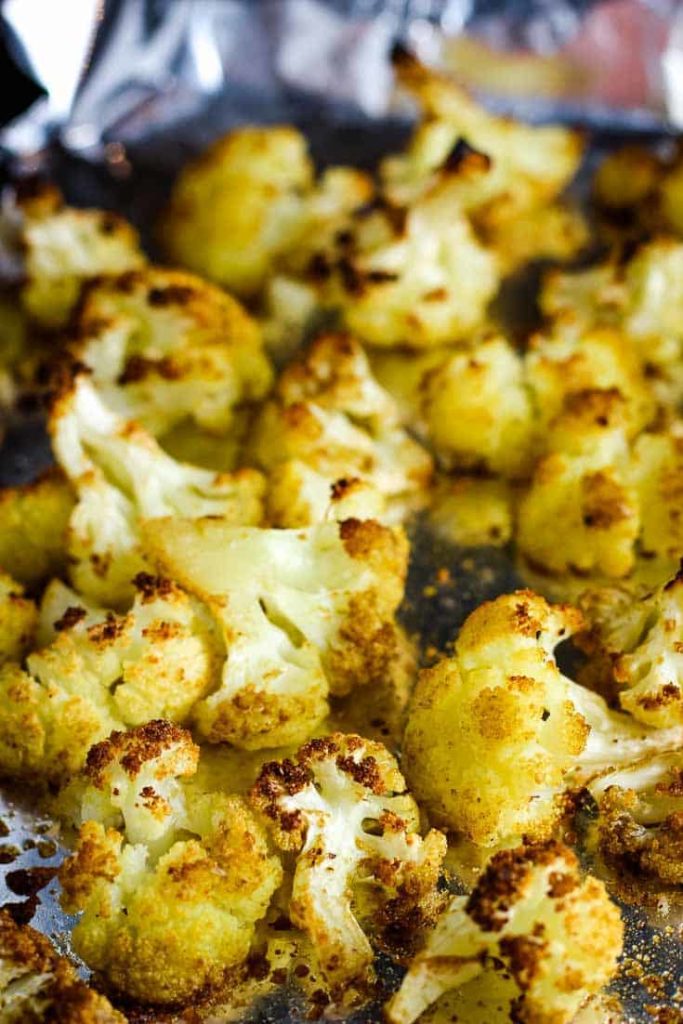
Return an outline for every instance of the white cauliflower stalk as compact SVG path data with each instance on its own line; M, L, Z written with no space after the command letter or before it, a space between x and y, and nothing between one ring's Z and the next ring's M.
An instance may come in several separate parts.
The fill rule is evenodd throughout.
M402 914L409 915L414 925L417 906L428 920L436 907L436 884L446 847L445 836L433 830L423 840L419 834L419 811L392 756L381 744L353 735L337 733L304 745L293 759L265 764L251 792L251 803L267 820L279 847L298 853L289 912L293 924L308 933L325 978L331 986L369 981L374 949L353 910L352 899L353 888L374 880L392 897L392 921Z
M358 685L379 685L404 673L403 640L393 617L402 598L407 565L408 547L404 532L369 521L326 522L301 530L274 530L232 527L219 519L189 520L173 519L150 523L145 537L150 553L167 573L206 602L222 627L227 655L221 684L196 708L195 717L201 734L214 743L224 741L249 749L299 742L310 737L327 713L327 693L345 695Z
M589 875L582 879L575 854L557 841L504 850L493 857L469 897L455 896L421 951L413 960L399 990L385 1008L390 1024L411 1024L444 993L490 971L505 969L513 978L519 994L511 1009L511 1017L523 1024L570 1024L582 1005L614 977L623 944L623 925L618 908L611 902L602 882Z
M148 567L139 541L142 520L169 515L226 517L235 522L257 523L261 518L262 476L254 470L245 469L229 475L178 462L164 452L151 435L133 421L122 418L106 405L88 374L77 370L58 390L51 409L49 423L55 455L77 494L77 503L70 519L68 541L72 578L78 590L88 598L114 606L124 605L132 596L131 578Z
M283 874L278 859L269 855L264 833L241 799L221 792L187 793L184 787L196 771L199 751L188 732L160 719L125 733L115 733L90 751L82 778L81 827L75 850L59 869L65 910L83 913L73 932L73 947L91 968L105 976L112 988L144 1003L174 1003L189 1000L197 991L220 984L229 968L242 963L248 955L256 924L264 915Z
M59 584L48 588L41 612L43 621L57 613L50 626L41 626L48 645L28 656L25 672L16 664L6 663L0 670L0 690L3 712L0 728L0 768L4 774L61 785L80 769L90 746L116 728L140 724L161 715L174 721L186 721L194 707L219 682L223 651L212 620L202 605L168 580L141 574L136 578L136 596L131 612L120 616L80 605L80 597Z
M185 420L194 420L199 427L222 435L233 426L235 406L262 398L271 384L271 369L263 350L258 327L241 306L225 292L188 273L157 267L150 267L95 282L87 288L75 328L77 339L72 346L75 356L91 369L94 381L109 406L127 418L136 420L157 437Z
M567 605L551 605L531 591L520 591L483 604L466 620L456 642L454 656L445 658L421 674L409 712L404 748L406 774L417 799L423 801L434 821L484 847L516 840L524 836L545 840L568 807L568 795L604 770L638 759L655 750L677 748L683 738L683 726L654 731L621 713L611 711L602 697L562 675L553 653L555 646L584 627L581 612Z

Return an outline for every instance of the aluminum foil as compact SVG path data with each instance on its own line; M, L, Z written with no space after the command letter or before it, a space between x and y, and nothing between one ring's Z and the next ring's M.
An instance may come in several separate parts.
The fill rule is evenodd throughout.
M405 136L411 111L394 94L389 54L397 40L408 44L424 61L448 68L498 108L524 118L569 121L591 128L596 144L630 135L666 136L683 125L683 2L679 0L527 0L35 0L5 0L0 13L0 31L16 63L42 90L41 97L0 132L0 146L9 171L45 171L55 178L70 202L115 208L135 222L153 252L153 224L174 174L190 154L236 123L291 121L305 128L317 161L371 165ZM445 647L473 606L518 584L509 551L485 549L466 551L440 546L424 523L415 533L405 621L426 646ZM622 1005L621 1015L599 1014L593 1020L648 1023L655 1019L676 1021L672 998L683 985L683 947L675 935L677 916L664 916L665 906L642 910L627 908L629 956L637 966L623 973L615 987ZM58 840L19 791L0 794L0 903L27 904L20 868L52 868L60 859ZM0 485L29 480L50 458L40 420L33 418L11 424L0 457ZM35 923L67 951L70 921L60 913L52 881L27 908ZM295 998L284 992L252 1012L248 1019L283 1023L304 1018ZM458 585L453 590L425 589L444 565ZM353 1021L381 1019L376 1005L355 1016ZM643 975L660 979L659 995L642 983ZM657 1004L668 1006L669 1017L653 1017Z

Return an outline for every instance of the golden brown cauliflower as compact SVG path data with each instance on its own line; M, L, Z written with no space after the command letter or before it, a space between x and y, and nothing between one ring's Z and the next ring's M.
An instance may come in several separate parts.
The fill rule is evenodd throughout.
M0 489L0 565L21 583L33 585L66 570L66 540L69 521L75 507L75 495L69 482L60 470L51 469L30 484Z
M143 266L146 260L140 248L137 233L127 221L113 213L94 209L77 209L65 206L57 189L49 185L30 192L21 188L3 208L3 244L20 268L22 280L19 299L26 312L39 326L53 329L65 326L78 300L83 283L101 275L116 274Z
M24 595L24 589L8 574L0 570L0 663L12 660L20 660L32 645L37 626L38 612L35 603Z
M463 205L479 225L491 228L504 223L512 223L519 215L552 202L575 175L582 155L583 144L579 134L558 126L538 127L491 115L452 80L422 65L407 52L396 54L395 66L400 83L417 99L423 114L404 155L386 157L381 166L384 188L394 202L406 202L450 176L463 176L463 161L467 166Z
M518 510L517 541L520 551L532 563L552 572L600 573L613 577L625 576L632 570L635 560L635 544L641 529L640 501L632 479L629 439L629 424L624 401L616 389L581 392L569 398L564 410L552 425L546 437L546 454L537 462L529 489L521 499Z
M302 357L289 365L279 377L273 398L264 404L253 425L246 453L247 459L269 473L270 493L267 502L270 521L277 526L303 526L323 519L339 505L339 487L333 487L337 481L346 481L344 506L348 508L348 480L364 483L389 503L387 514L395 520L424 501L432 470L431 456L402 428L396 404L373 377L365 354L358 341L345 334L327 334L320 336Z
M28 655L25 672L18 664L7 663L0 668L0 769L4 775L62 784L81 767L90 746L107 735L113 728L143 723L161 715L174 721L184 721L197 703L219 682L222 651L213 621L203 607L170 581L141 574L136 579L137 594L131 611L123 616L82 607L78 596L60 584L48 589L42 614L61 615L54 623L55 634L44 647Z
M152 521L146 534L146 546L161 568L207 604L222 627L227 654L221 684L196 708L195 717L200 733L212 742L228 741L247 750L299 742L310 737L328 712L327 693L345 695L357 686L385 683L406 671L403 637L394 620L395 612L403 596L409 546L403 532L369 520L329 521L296 531L233 527L217 517L197 520L175 519Z
M298 249L309 250L309 238L370 197L371 185L365 174L346 168L330 169L317 184L304 137L292 126L257 127L251 126L237 129L220 139L184 169L176 183L160 231L167 252L173 261L197 272L243 296L253 296L260 291L275 268L285 259L295 259Z
M87 986L78 976L72 962L58 954L47 938L28 925L19 926L15 923L7 910L0 910L0 1018L4 1024L125 1024L125 1017L113 1008L106 998Z
M112 988L143 1002L168 1004L187 1000L200 989L221 984L227 969L246 960L257 921L265 915L271 897L283 877L279 861L269 854L264 833L240 798L217 792L186 794L184 781L195 775L199 751L188 732L160 719L124 733L116 733L90 750L82 778L81 827L75 850L59 869L66 912L83 912L73 932L73 947L91 968L105 976Z
M609 666L621 706L638 720L653 727L666 727L683 723L683 569L675 577L649 594L603 591L593 595L586 602L591 630L591 653Z
M478 241L457 200L447 186L435 189L408 207L396 207L382 199L357 210L344 229L337 232L331 244L321 246L311 259L309 273L319 284L322 305L339 311L345 327L371 346L423 349L465 339L484 324L487 306L498 286L499 277L496 257Z
M510 1018L525 1024L570 1024L580 1007L614 977L623 944L623 925L618 908L610 901L603 883L590 875L582 878L576 855L556 840L500 852L492 858L470 896L455 896L421 951L412 962L398 992L385 1008L390 1024L411 1024L446 991L457 988L484 972L505 971L512 976L519 994L512 1004Z
M103 399L88 372L77 366L65 368L50 409L49 425L55 456L77 493L77 503L70 517L67 542L71 576L78 590L88 598L112 606L125 606L133 595L132 578L148 567L140 540L141 523L144 519L168 515L193 516L217 515L243 524L261 521L264 480L257 471L246 468L233 473L216 472L174 460L140 425L117 414Z
M362 984L371 978L373 948L352 907L353 887L374 882L381 891L380 904L394 926L406 918L412 928L433 918L438 902L436 887L446 847L445 836L433 830L422 840L419 833L419 809L407 790L395 760L383 745L354 735L335 734L308 742L293 758L265 764L250 794L251 802L272 829L276 845L297 854L289 913L292 923L309 935L323 974L333 989L351 983Z
M602 776L588 787L598 806L597 836L601 851L610 862L639 876L653 876L666 884L683 885L683 760L681 751L668 754L661 754Z
M456 641L455 653L422 672L410 708L404 743L405 772L418 800L423 801L433 820L481 845L493 845L525 837L546 838L565 809L567 792L604 769L642 757L649 751L679 745L683 732L680 726L669 730L651 730L622 714L610 711L602 698L561 674L552 651L556 645L583 627L581 612L567 605L550 606L543 598L529 591L520 591L483 604L467 618Z
M236 405L262 398L271 384L271 368L263 351L259 328L244 309L226 293L191 274L158 267L150 267L93 282L86 290L75 327L77 339L72 346L75 356L91 369L94 381L109 406L129 419L136 420L157 437L185 420L193 420L205 430L223 434L231 428Z

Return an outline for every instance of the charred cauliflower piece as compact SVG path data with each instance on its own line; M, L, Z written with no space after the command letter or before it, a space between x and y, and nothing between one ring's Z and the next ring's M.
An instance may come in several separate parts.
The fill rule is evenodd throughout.
M94 382L114 411L139 422L157 437L186 419L194 420L198 426L216 433L224 433L232 426L234 408L241 403L262 398L270 386L271 372L256 323L237 302L220 289L188 273L157 267L151 267L95 282L87 289L76 326L77 340L73 346L77 358L91 369Z
M374 521L325 522L302 530L239 529L217 519L184 520L174 519L150 523L145 542L161 568L207 603L223 629L227 654L221 685L196 707L196 720L201 734L213 742L225 741L249 749L296 743L310 737L327 713L327 692L343 695L360 685L385 683L404 671L403 640L393 616L403 596L409 544L401 530L387 528Z
M21 304L30 317L41 327L53 329L64 327L77 303L83 283L101 275L116 274L143 266L146 260L140 248L137 234L130 224L116 214L94 209L76 209L64 206L61 195L51 185L31 195L21 190L3 210L3 236L5 246L20 268L23 282L20 294Z
M357 211L345 230L337 232L332 244L321 248L312 258L309 271L320 280L322 304L339 310L346 328L372 346L422 349L466 338L484 323L487 305L497 289L499 276L495 256L478 242L468 221L458 207L458 198L446 188L435 190L408 207L397 208L381 200Z
M278 380L274 397L264 405L254 425L246 457L270 474L271 492L269 503L271 521L278 526L302 526L324 519L330 507L333 486L338 479L366 482L389 503L397 518L405 508L419 504L431 477L432 461L427 452L402 429L396 404L374 378L361 345L348 335L330 334L320 336L303 357L287 367ZM291 511L288 515L286 490L290 487Z
M588 788L598 804L599 812L597 833L601 851L608 860L639 875L653 876L666 884L683 885L683 759L680 752L655 756L640 763L617 770L595 780Z
M165 721L153 721L125 734L117 733L90 750L82 779L81 827L76 849L59 870L66 912L83 912L73 932L73 947L91 968L104 975L113 988L141 1002L172 1003L188 1000L197 991L221 983L227 969L242 962L248 954L256 922L263 917L283 874L278 860L268 854L265 835L241 799L218 792L195 794L188 800L183 781L195 774L199 752L187 732Z
M644 557L676 562L683 554L683 518L680 511L683 492L683 423L677 421L657 432L643 434L633 443L631 466L632 481L639 498L641 519L640 549Z
M308 250L308 235L314 236L347 211L368 201L372 185L364 174L347 168L330 169L317 184L304 137L291 126L239 128L214 143L202 156L184 169L175 185L161 229L162 240L171 259L246 297L256 295L281 261L295 258L298 249Z
M434 186L435 182L466 176L464 206L480 225L490 228L505 223L512 223L519 215L553 201L574 176L581 158L583 146L579 134L558 126L536 127L489 114L452 80L425 67L404 51L396 56L395 64L399 81L419 102L423 115L404 155L387 157L381 165L384 188L393 201L406 202ZM479 173L471 173L473 161Z
M25 672L16 664L7 663L0 668L0 691L3 713L0 722L0 768L4 774L61 784L79 770L92 743L106 736L113 728L141 723L161 715L176 721L186 720L195 704L215 686L219 678L222 651L213 622L202 606L169 581L141 573L136 579L137 594L131 611L126 616L85 608L67 588L48 588L42 615L61 613L53 625L56 634L48 645L28 656Z
M62 471L50 470L33 482L19 486L0 489L0 565L17 580L24 584L36 584L66 569L66 539L69 521L74 509L75 496L72 488Z
M23 587L0 569L0 663L7 661L21 659L32 644L37 627L38 613L35 603L24 595Z
M555 660L554 647L584 626L580 611L564 604L552 606L531 591L520 591L483 604L467 619L456 642L454 654L421 673L409 713L404 746L406 775L418 800L423 800L434 821L485 847L527 836L546 839L566 807L567 793L603 770L635 760L653 750L678 746L683 735L681 727L658 731L639 724L626 715L610 711L603 698L563 676Z
M125 1024L125 1017L114 1009L106 998L88 987L77 975L75 968L67 958L58 955L49 941L31 926L17 926L7 910L0 910L0 1017L4 1024Z
M623 944L623 925L618 908L611 902L602 882L589 875L582 879L575 853L555 840L500 852L492 858L470 897L454 897L424 947L412 962L400 988L385 1010L390 1024L411 1024L446 991L457 988L484 972L503 969L511 975L520 994L511 1007L511 1018L526 1024L569 1024L585 1001L614 977Z
M518 512L517 541L521 552L529 561L551 572L601 573L613 577L626 576L635 563L635 544L641 529L640 503L631 476L629 425L625 405L619 391L613 390L580 392L569 399L562 414L553 423L546 438L547 453L537 462L529 489L521 500Z
M265 764L251 792L251 803L268 822L278 846L297 854L289 913L293 924L308 933L325 977L332 987L369 981L374 950L351 905L354 887L373 882L384 890L385 911L390 900L390 918L395 924L402 914L409 917L414 927L416 910L428 921L438 905L436 885L446 847L445 836L433 830L423 840L419 834L419 809L407 790L395 760L382 744L353 735L338 733L312 741L300 749L294 758Z
M610 601L610 591L603 593L603 600L598 599L589 602L592 647L597 643L597 652L609 665L618 689L620 705L645 725L663 728L683 723L683 569L663 586L644 596L615 594Z
M50 412L49 424L55 455L77 494L77 502L70 519L67 543L73 582L86 597L112 606L124 605L132 595L132 578L147 567L140 544L140 523L144 519L168 515L199 516L214 515L228 518L234 522L257 522L261 520L263 479L255 470L244 469L232 474L215 472L173 460L138 423L121 417L106 405L88 374L78 371L58 391Z

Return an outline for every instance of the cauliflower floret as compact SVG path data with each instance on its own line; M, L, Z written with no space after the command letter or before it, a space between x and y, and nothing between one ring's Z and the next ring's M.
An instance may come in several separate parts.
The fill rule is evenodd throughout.
M385 1009L390 1024L411 1024L446 991L457 988L486 971L505 969L513 978L519 994L512 1007L514 1019L525 1024L570 1024L583 1003L614 977L622 949L624 928L618 908L610 900L602 882L590 875L582 879L575 854L557 841L551 841L499 852L491 860L471 895L454 897L424 947L411 964L399 990Z
M274 398L265 404L255 422L247 450L247 458L271 474L276 473L275 502L269 500L271 521L278 526L306 525L324 518L330 504L330 490L335 481L349 478L366 481L389 502L395 518L422 501L433 470L431 456L401 428L396 404L374 379L362 347L348 335L328 334L319 337L306 354L283 372L278 381ZM291 516L284 505L285 489L294 503ZM311 508L312 518L301 517L306 507ZM297 494L296 479L301 479L303 493ZM273 503L281 514L273 516Z
M553 419L560 413L568 396L593 389L617 389L623 397L631 431L635 432L647 426L655 417L656 405L649 382L645 379L642 363L633 345L621 331L606 327L596 327L572 334L535 335L525 358L527 378L533 393L535 405L541 420L541 427L544 431Z
M425 67L407 52L396 53L395 65L400 83L417 99L424 115L404 155L387 157L380 166L384 187L395 203L409 201L434 185L436 179L462 174L462 163L473 151L486 162L485 171L474 182L464 203L469 213L483 224L492 225L512 220L521 213L553 201L574 176L582 156L583 144L579 134L558 126L534 126L491 115L452 80Z
M462 834L479 845L493 845L526 836L546 838L565 809L568 792L602 770L643 756L650 750L679 745L683 728L654 731L609 708L602 698L565 677L558 667L552 649L584 625L580 611L565 605L552 606L531 591L520 591L481 605L464 623L455 646L455 655L422 672L410 707L404 749L406 774L418 800L423 800L435 822Z
M598 168L593 182L595 199L604 232L621 240L625 237L643 238L659 232L683 234L683 154L680 146L664 155L655 154L642 147L627 146L606 157Z
M358 210L344 231L338 232L331 246L321 248L311 261L311 273L321 281L322 305L340 309L346 328L372 346L404 346L421 349L466 338L484 322L487 305L497 289L499 276L495 256L478 242L465 216L460 211L457 198L446 188L436 189L408 208L398 208L381 201Z
M47 938L28 925L20 926L15 923L7 910L0 910L0 1017L4 1024L125 1024L125 1017L114 1009L106 998L89 987L79 978L73 965L67 958L59 956Z
M485 215L480 226L480 235L485 244L496 252L502 273L507 275L525 266L532 260L566 261L577 256L589 240L589 230L585 218L577 208L561 202L556 202L546 206L535 207L521 212L512 218L487 224ZM478 219L474 212L475 225Z
M223 628L227 655L221 685L196 707L196 720L201 734L213 742L227 741L247 749L296 743L309 738L328 711L327 693L346 695L356 686L383 682L402 672L406 661L399 656L404 642L393 617L403 597L409 545L402 531L371 521L326 522L301 530L240 529L217 519L186 520L176 519L151 522L146 537L148 549L163 570L206 602Z
M446 467L469 470L482 468L513 478L526 475L529 469L535 442L536 425L532 397L524 378L524 360L503 337L492 337L483 341L472 351L461 351L450 354L437 366L427 371L421 383L422 412L428 437Z
M160 231L170 258L245 297L259 293L274 269L286 257L293 258L298 248L308 249L307 234L318 234L328 222L333 223L347 211L367 201L371 193L371 181L360 172L344 168L329 169L317 185L304 137L291 126L238 128L213 144L201 157L184 168L176 184Z
M53 329L64 327L78 300L82 285L87 281L104 274L116 274L143 266L147 260L140 249L137 233L130 224L118 215L100 210L66 208L58 191L52 185L30 196L21 191L4 203L1 229L5 250L20 268L22 281L20 296L22 305L31 318L42 327Z
M88 375L79 371L65 383L53 402L49 423L55 455L77 493L77 504L70 518L67 549L71 560L71 576L78 590L96 601L115 606L124 605L132 595L131 578L147 567L140 543L140 524L143 519L168 515L193 516L217 515L243 524L261 521L263 480L256 470L244 469L232 474L214 472L173 460L141 426L119 416L105 404Z
M635 765L625 767L596 780L588 787L599 808L597 832L600 849L609 860L638 874L655 876L665 883L683 885L683 760L680 752L659 755Z
M631 477L628 416L620 392L613 390L581 392L569 398L563 412L552 425L546 437L547 454L538 461L529 489L521 499L518 511L517 541L520 550L528 560L550 572L602 573L612 577L626 576L635 562L635 545L641 526L640 504Z
M0 663L10 660L20 660L32 644L37 626L38 611L34 602L24 596L24 588L0 569Z
M640 436L633 445L631 469L633 484L639 497L641 512L641 529L640 546L644 556L676 561L683 555L683 517L681 513L681 501L683 497L683 424L678 420L668 428L656 433L647 433Z
M492 480L463 476L452 478L446 477L437 481L432 504L429 510L429 523L445 538L458 546L502 546L509 542L513 534L513 493L508 483L501 480Z
M232 426L235 405L262 398L271 384L271 368L263 352L259 328L242 307L225 292L188 273L157 267L151 267L96 282L87 288L76 326L77 340L72 347L76 356L91 369L94 381L109 406L127 418L136 420L157 437L188 418L209 431L224 433Z
M0 489L0 565L16 579L25 584L36 584L48 577L59 573L66 568L66 539L69 521L74 509L75 499L73 489L61 471L51 469L33 482L20 486Z
M169 581L141 573L136 579L137 594L131 611L123 616L89 610L76 603L68 605L53 625L56 635L50 644L28 656L25 673L18 665L7 664L0 669L3 715L0 721L0 767L4 775L23 776L61 784L81 767L89 747L116 727L136 725L160 714L175 721L185 721L195 704L217 685L223 653L213 621L202 606ZM60 610L69 595L50 590L45 609Z
M621 707L646 725L662 728L683 723L683 568L674 578L648 595L643 596L616 594L611 599L608 591L601 600L592 600L588 604L592 630L591 641L597 644L599 656L609 663L618 691Z
M257 921L263 917L283 874L278 859L269 855L265 835L241 799L221 792L186 794L183 783L195 773L199 751L189 733L165 721L154 721L124 734L116 733L90 751L82 779L81 827L75 853L65 861L59 873L66 912L84 911L73 932L73 947L91 968L103 974L115 989L143 1002L172 1003L189 999L196 991L220 984L227 969L244 961L248 954Z
M372 946L351 905L354 886L374 881L391 900L391 923L397 923L401 915L409 915L414 926L416 909L428 921L438 905L436 885L446 848L445 836L433 830L423 840L419 834L419 809L408 792L395 760L383 745L354 735L336 734L309 742L291 759L265 764L251 792L251 802L272 828L275 841L282 849L298 852L289 912L293 924L308 933L325 977L331 986L369 981L373 954Z

